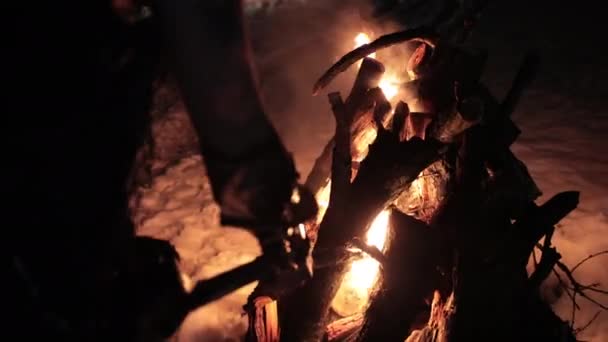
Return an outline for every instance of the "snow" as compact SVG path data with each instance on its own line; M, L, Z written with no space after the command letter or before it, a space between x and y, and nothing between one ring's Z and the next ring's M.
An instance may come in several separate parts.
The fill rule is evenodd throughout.
M608 137L607 87L608 75L607 52L589 47L592 42L604 42L591 20L575 19L576 4L560 4L559 9L549 2L540 1L533 5L526 1L494 2L484 14L473 39L476 45L488 47L490 56L484 81L499 98L504 94L526 49L533 48L542 56L542 71L513 116L523 133L512 149L525 163L544 194L541 203L558 192L570 190L582 191L580 207L559 224L554 241L566 264L573 265L589 254L608 248ZM213 202L201 158L197 156L190 135L184 132L187 121L183 108L176 104L169 111L172 115L158 116L155 127L164 127L161 146L173 145L168 151L153 153L157 165L149 183L138 190L135 216L139 234L165 238L174 244L182 257L181 268L183 273L195 280L204 279L252 259L261 252L252 235L240 229L220 227L218 223L218 209ZM346 16L332 11L331 0L325 8L317 4L314 9L298 11L298 15L287 20L272 18L252 25L253 41L262 41L266 46L257 50L261 87L271 119L294 157L302 175L306 175L320 150L333 133L333 122L325 96L310 97L310 90L315 80L343 51L344 36L354 32L352 12ZM253 284L190 314L176 338L180 341L238 341L246 329L246 320L242 315L242 307ZM574 274L581 283L601 282L608 289L608 257L604 256L588 262ZM578 339L596 342L608 341L608 312L604 312ZM597 308L580 299L581 311L577 313L576 326L582 325L595 314ZM569 319L571 307L567 298L561 297L554 306L563 319ZM327 90L347 92L350 82L349 76L342 76ZM585 12L590 14L602 12L588 7ZM273 51L272 58L267 58L267 51ZM553 280L547 282L547 286L555 285Z
M155 178L150 186L139 188L140 201L135 219L138 224L138 234L169 240L176 248L181 257L180 269L187 279L195 281L209 278L254 259L260 252L256 239L249 233L241 229L219 226L219 210L213 201L201 157L195 155L182 159ZM242 307L255 284L251 284L220 300L195 311L188 316L176 338L180 341L237 341L246 329L246 317L242 316Z
M608 79L608 66L605 62L608 52L604 46L597 45L601 35L594 29L601 12L593 8L578 8L573 3L556 6L542 2L534 6L518 1L511 3L497 3L489 8L480 24L478 42L488 47L490 52L489 70L486 75L486 83L493 87L497 95L503 93L523 52L534 48L542 57L542 68L539 76L515 112L514 119L523 132L513 148L514 153L525 162L544 195L540 200L541 203L560 191L577 190L581 192L580 206L560 223L553 240L562 256L563 263L572 266L588 255L608 248L608 157L605 152L608 147L608 138L604 135L608 130L607 89L604 84ZM602 256L588 262L574 273L579 282L585 284L600 282L608 290L608 256ZM595 323L578 336L578 340L597 341L608 341L608 312L603 312ZM580 298L581 311L576 314L575 327L583 326L600 309ZM570 320L571 303L564 295L554 306L560 316ZM602 302L608 305L608 298L604 297ZM583 10L586 16L576 17ZM554 284L553 278L546 286ZM516 18L518 25L511 24Z

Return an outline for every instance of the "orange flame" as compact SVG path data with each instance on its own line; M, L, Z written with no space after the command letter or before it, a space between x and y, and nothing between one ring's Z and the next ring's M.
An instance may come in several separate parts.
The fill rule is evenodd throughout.
M383 92L388 101L396 96L398 92L399 86L399 79L393 74L388 73L383 76L379 83L379 86ZM371 43L370 37L365 33L361 32L356 35L354 39L355 45L354 47L357 48L363 45ZM367 57L376 58L376 53L372 53Z
M371 41L368 35L362 32L361 31L354 39L355 45L354 47L355 49L363 45L368 44L371 42ZM368 57L375 58L376 57L376 53L371 53L373 54L368 55Z
M349 270L346 274L336 295L332 303L332 308L339 314L343 316L348 316L361 311L368 303L370 294L378 280L380 268L378 262L370 256L367 255L362 258L353 262ZM378 214L370 226L366 234L366 243L377 248L381 251L384 249L388 233L390 211L384 210Z
M332 308L339 314L343 316L347 316L361 311L368 303L370 294L374 287L378 281L380 268L378 262L370 256L366 256L354 261L351 265L349 270L346 274L332 303ZM369 246L373 246L383 251L387 239L389 228L389 221L390 211L384 210L375 217L366 234L366 242ZM398 94L400 80L397 75L389 71L385 73L379 83L379 85L388 101L392 99ZM371 42L370 37L364 33L359 33L354 37L355 48ZM327 184L325 189L321 190L317 195L317 199L320 200L322 209L326 208L329 193ZM376 53L372 53L367 57L376 58Z

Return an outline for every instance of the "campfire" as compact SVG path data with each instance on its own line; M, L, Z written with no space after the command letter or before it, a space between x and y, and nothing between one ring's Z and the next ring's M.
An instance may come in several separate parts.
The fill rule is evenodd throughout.
M355 47L322 75L314 87L314 94L328 86L333 78L353 65L358 67L357 75L349 95L343 99L340 93L329 93L328 98L336 123L335 133L318 158L305 184L315 194L320 209L317 217L306 224L306 233L314 243L313 255L317 264L313 279L294 292L285 293L271 282L259 284L248 305L250 321L249 341L286 341L447 341L453 338L460 340L555 340L574 341L574 328L558 317L540 297L540 285L550 274L559 272L574 285L562 287L570 296L589 299L588 292L605 293L600 289L579 285L551 242L555 224L578 206L578 192L561 192L540 206L534 202L541 194L524 165L509 149L520 133L510 116L523 92L534 76L537 60L534 55L526 56L504 101L498 100L479 82L487 56L482 52L472 52L441 38L430 29L413 29L386 35L373 40L363 32L354 36ZM412 55L398 62L408 68L400 72L386 67L379 58L378 50L404 42L415 43ZM528 262L539 250L541 254L530 273L525 273Z
M516 151L532 160L548 189L570 183L585 186L603 170L601 151L597 133L603 129L601 91L595 91L604 56L594 52L603 42L592 34L598 20L585 17L578 21L553 3L494 7L494 40L502 57L487 59L490 52L466 40L487 0L471 1L151 1L112 0L103 6L78 4L77 12L53 2L47 11L23 11L7 54L11 89L6 128L17 134L7 139L8 188L9 240L9 326L21 339L170 341L240 339L245 327L241 304L249 320L247 342L362 342L547 341L574 342L588 338L576 335L607 309L608 292L594 279L578 282L578 275L606 275L583 268L607 251L596 252L571 265L565 265L555 240L566 244L600 230L562 230L558 224L578 206L579 192L565 191L544 197ZM587 204L563 226L606 226L600 179ZM536 91L525 94L537 71L538 56L516 50L535 40L554 62ZM537 95L517 117L531 131L523 147L511 149L521 132L512 118L523 95ZM519 56L525 57L505 90L505 65ZM315 83L309 82L310 70L327 62ZM298 172L310 166L310 152L318 154L305 181ZM345 73L351 88L343 89L332 81ZM309 87L322 104L301 96L303 87ZM588 249L572 244L567 259ZM485 83L487 79L505 94L497 97ZM496 59L502 62L485 75L486 64ZM332 65L331 56L343 46L343 56ZM249 13L242 8L254 2L262 7ZM589 321L582 321L595 307L602 309ZM512 17L527 25L510 26Z

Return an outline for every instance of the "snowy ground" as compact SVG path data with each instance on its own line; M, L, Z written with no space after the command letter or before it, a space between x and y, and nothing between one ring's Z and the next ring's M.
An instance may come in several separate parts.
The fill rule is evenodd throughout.
M581 203L578 209L560 224L554 241L567 264L571 265L591 253L608 248L608 137L608 90L608 52L591 47L592 42L604 43L596 22L583 20L575 4L565 5L558 9L522 1L502 2L491 5L485 13L474 37L476 45L488 47L490 55L485 81L499 98L506 91L525 49L535 48L543 58L543 70L513 117L524 132L512 150L526 163L545 196L542 201L560 191L581 190ZM328 0L321 6L311 0L313 9L290 12L270 20L252 22L254 41L259 50L258 59L264 95L274 124L294 155L299 170L305 176L319 151L333 132L333 123L324 96L310 97L310 89L317 76L345 49L344 42L357 30L353 13L331 12ZM158 174L148 187L140 189L141 196L136 217L140 233L169 239L182 255L182 272L195 279L206 278L253 258L260 252L255 239L243 230L218 227L217 209L212 202L201 159L186 148L172 158L165 152ZM192 314L187 320L178 336L179 341L236 341L246 328L246 320L241 315L241 309L252 286L242 290ZM575 273L582 283L600 282L608 286L608 256L590 262ZM183 134L183 108L174 107L176 124L168 126L164 141L177 146L189 146L189 134ZM596 342L608 341L608 312L604 312L580 339ZM582 310L577 315L578 326L583 324L596 312L595 308L581 300ZM569 302L562 298L555 305L563 318L570 318ZM344 77L331 88L345 92L348 79ZM601 11L587 7L585 13L599 20Z
M608 80L607 49L597 44L601 37L595 27L601 20L599 8L560 4L561 8L553 8L544 3L533 6L523 2L503 2L489 8L479 30L478 43L489 47L491 55L486 81L498 94L502 94L510 77L512 68L526 49L536 49L543 57L541 74L516 112L514 118L523 132L513 149L516 155L526 163L536 181L545 194L542 201L560 191L581 190L581 202L578 209L560 223L554 241L566 264L573 265L591 253L608 249L608 145L608 89L605 85ZM582 283L600 282L608 289L608 255L589 262L575 273ZM603 312L598 321L581 335L578 339L599 342L608 340L608 312ZM584 325L598 309L583 300L576 321L578 326ZM570 318L571 304L563 297L555 306L563 318ZM503 13L519 15L511 17ZM603 303L608 304L605 296Z

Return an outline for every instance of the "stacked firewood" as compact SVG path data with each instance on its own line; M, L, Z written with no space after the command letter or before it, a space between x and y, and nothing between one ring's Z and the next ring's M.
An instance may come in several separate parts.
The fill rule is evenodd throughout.
M317 161L307 183L313 192L330 185L329 205L320 223L311 222L307 229L317 238L313 256L318 260L334 260L333 264L316 270L314 278L296 291L285 294L258 292L278 300L278 317L273 324L279 326L282 341L350 340L372 341L576 341L573 326L561 320L540 297L540 285L557 268L566 274L576 288L576 283L551 242L555 224L575 208L579 197L577 192L562 192L540 206L534 202L541 194L524 165L509 149L520 132L510 117L518 101L537 70L538 60L532 53L524 60L505 99L499 102L480 81L486 58L485 52L472 52L439 39L431 32L412 30L384 36L347 54L321 78L315 90L325 87L337 73L378 49L408 40L420 43L407 65L412 80L402 85L401 94L405 100L392 108L377 85L384 71L382 64L372 58L364 58L350 94L344 101L338 92L328 96L336 122L335 135ZM392 211L390 223L393 233L385 255L371 247L361 247L382 264L382 284L364 313L332 322L330 306L346 270L345 249L354 239L361 239L375 215L387 207ZM374 142L363 152L355 142L371 128L377 133ZM413 197L412 183L421 177L427 178L421 200ZM529 275L526 268L536 248L542 256ZM278 337L269 340L253 333L250 340L277 341ZM585 288L579 286L576 293L583 297ZM432 201L430 208L419 205ZM250 316L259 316L254 309Z

